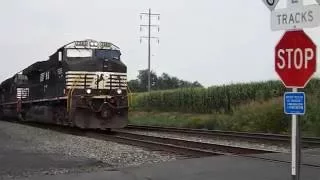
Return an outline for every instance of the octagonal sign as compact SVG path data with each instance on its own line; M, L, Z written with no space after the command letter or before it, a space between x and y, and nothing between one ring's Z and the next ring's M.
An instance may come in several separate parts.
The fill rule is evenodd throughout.
M307 36L303 30L297 31L287 31L279 42L275 48L275 70L284 84L288 88L304 88L316 70L316 46L311 39Z

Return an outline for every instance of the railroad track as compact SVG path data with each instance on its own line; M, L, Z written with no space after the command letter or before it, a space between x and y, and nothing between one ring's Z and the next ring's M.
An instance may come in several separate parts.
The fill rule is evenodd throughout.
M217 144L194 141L185 140L173 138L161 137L156 136L144 135L137 133L133 133L129 131L123 130L114 130L111 132L107 132L99 130L85 130L77 128L68 127L49 124L33 123L28 122L23 124L28 125L40 128L48 129L60 132L62 133L71 134L79 136L83 136L102 140L106 140L137 146L144 147L150 149L156 150L167 151L187 156L198 157L208 156L225 155L245 155L267 153L272 153L276 151L272 151L261 149L257 149L251 148Z
M196 141L192 141L154 136L145 135L133 133L125 130L117 130L110 132L101 131L85 130L76 128L53 125L37 123L27 123L15 122L18 123L23 124L40 128L53 130L58 132L93 138L102 140L113 141L126 144L145 147L149 149L159 150L166 151L170 151L178 155L182 155L185 157L192 157L215 156L220 155L239 156L251 158L277 162L290 163L290 161L278 159L276 157L260 156L256 156L257 154L266 153L279 153L274 151L268 150L259 149L255 149L225 145L206 143ZM319 167L319 166L311 164L302 163L302 165Z
M108 134L94 133L88 133L88 136L101 139L114 141L127 144L134 145L142 146L151 149L169 151L180 154L196 156L200 157L203 156L228 155L244 155L253 154L270 153L274 153L274 151L242 147L233 146L216 144L185 140L172 138L153 136L138 134L121 130L117 130L112 133L112 135Z
M231 131L209 130L196 129L182 128L169 127L151 126L145 126L129 125L125 128L131 130L139 130L165 132L181 133L187 135L192 135L210 137L220 137L236 139L242 139L248 141L248 140L258 142L264 141L262 142L281 143L286 143L290 144L291 137L287 135L274 134L260 133L253 133L239 132ZM320 138L314 137L303 137L302 140L303 146L308 147L319 147L320 145Z
M199 157L210 156L225 155L239 157L243 157L268 161L286 163L291 164L290 160L287 160L276 157L268 156L268 154L273 153L282 153L282 152L260 149L233 146L216 144L199 142L197 141L191 141L172 138L168 138L162 137L145 135L128 132L122 130L118 130L113 132L115 134L111 136L107 134L87 134L87 136L105 140L115 141L121 143L138 146L142 146L151 149L167 151L170 151L176 154L192 157ZM301 162L301 166L302 165L313 167L320 167L320 166L316 164ZM266 156L257 156L257 154L267 154Z

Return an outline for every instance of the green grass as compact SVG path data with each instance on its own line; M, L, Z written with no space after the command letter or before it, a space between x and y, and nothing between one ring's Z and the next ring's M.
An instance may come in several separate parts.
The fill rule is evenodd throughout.
M130 123L135 124L182 127L241 131L252 132L279 133L288 133L290 130L290 116L284 114L283 109L283 102L282 95L286 90L279 81L269 81L265 82L236 84L225 86L218 86L207 88L191 88L162 91L157 91L149 93L140 93L134 94L132 99L130 99ZM312 79L304 90L307 94L307 106L306 115L299 118L300 120L303 132L309 135L320 136L320 79Z
M144 125L165 126L176 127L190 127L195 128L197 123L200 125L204 124L206 120L207 122L211 117L211 115L201 114L186 114L174 112L167 112L169 113L161 112L130 112L130 122L131 124ZM201 126L196 127L201 129Z
M161 91L154 91L150 93L136 93L130 96L130 109L137 111L149 111L172 112L195 113L211 114L212 113L232 113L239 106L254 101L263 102L273 98L282 96L286 90L280 81L267 81L263 82L243 83L221 86L217 86L206 88L186 88ZM308 85L305 91L312 93L316 92L320 87L320 80L314 78Z
M212 113L208 114L192 113L170 112L158 112L160 111L148 112L134 111L130 112L130 123L140 125L152 125L170 127L179 127L207 129L230 130L234 131L253 132L275 133L286 134L290 132L290 123L291 121L290 116L284 114L283 109L283 102L282 97L278 97L263 102L255 101L239 106L230 114L220 113ZM320 136L320 93L307 96L307 110L306 115L299 118L301 122L303 133L312 136Z

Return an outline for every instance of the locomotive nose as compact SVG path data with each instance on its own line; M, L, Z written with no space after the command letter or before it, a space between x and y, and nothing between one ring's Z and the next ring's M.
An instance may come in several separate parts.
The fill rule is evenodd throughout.
M100 113L102 118L107 119L110 117L111 113L109 108L102 108L101 113Z

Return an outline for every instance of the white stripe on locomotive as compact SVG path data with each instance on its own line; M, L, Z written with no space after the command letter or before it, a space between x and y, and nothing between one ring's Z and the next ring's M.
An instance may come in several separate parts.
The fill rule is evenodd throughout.
M75 88L76 89L84 89L86 88L97 89L97 85L96 83L98 79L98 78L103 77L103 78L99 83L98 89L124 89L124 91L127 87L127 80L126 73L108 72L96 72L76 71L69 71L67 72L66 73L66 88L69 89Z

